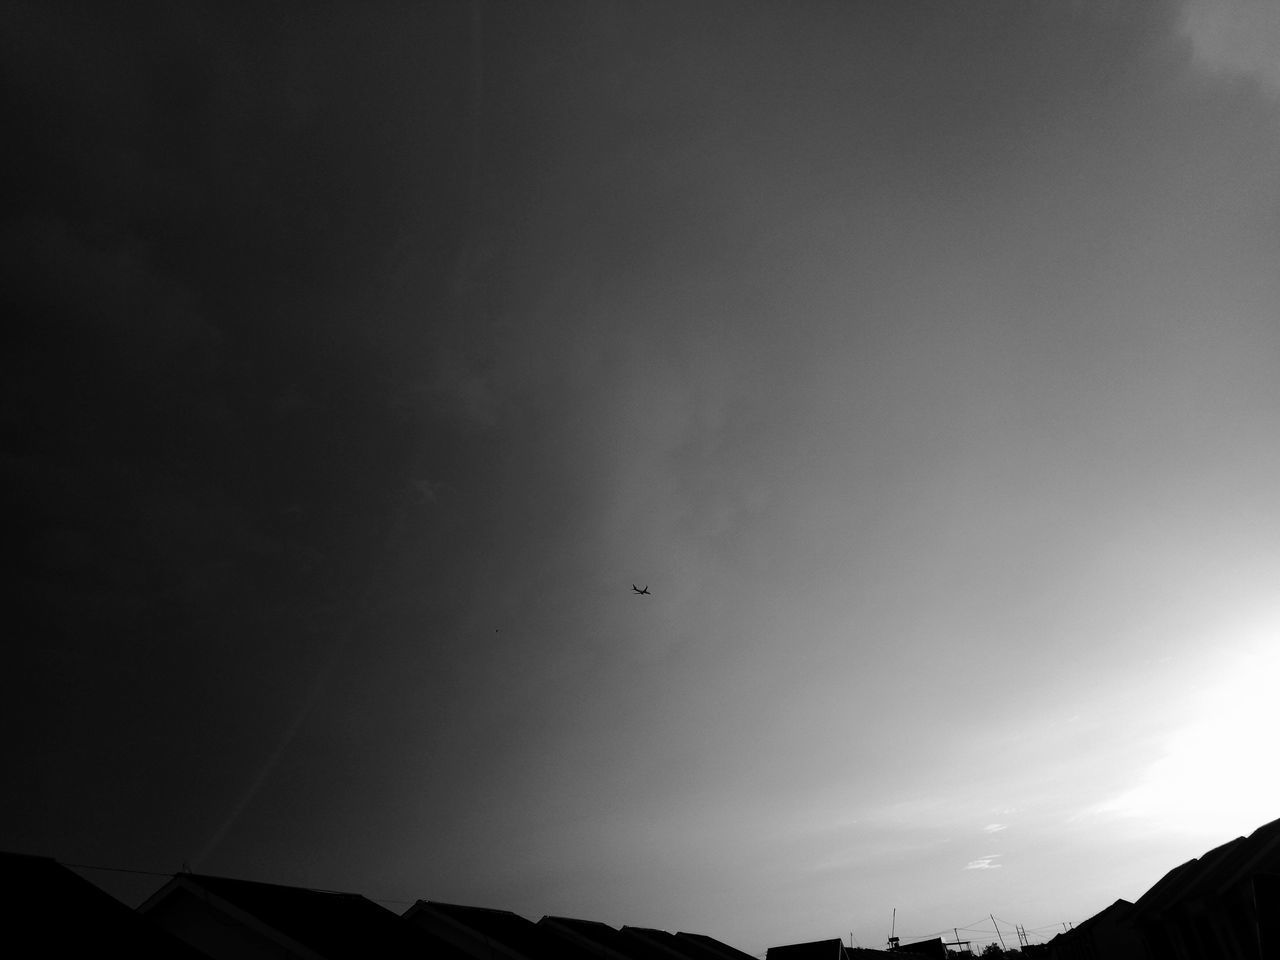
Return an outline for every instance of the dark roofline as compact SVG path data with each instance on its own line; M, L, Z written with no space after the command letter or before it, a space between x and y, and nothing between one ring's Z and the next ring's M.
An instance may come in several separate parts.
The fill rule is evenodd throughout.
M843 941L838 938L772 946L766 950L766 960L780 960L789 956L799 955L805 960L820 960L826 951L825 957L831 960L846 960Z
M1238 867L1225 876L1215 892L1221 894L1253 874L1275 872L1280 866L1274 863L1267 868L1262 866L1268 857L1280 855L1280 819L1276 819L1257 828L1248 837L1243 851L1244 855Z
M51 856L0 851L0 911L6 919L6 932L11 938L29 934L43 941L36 953L51 956L64 952L104 954L115 952L140 960L159 958L166 960L208 960L206 955L152 922L102 888Z
M1103 921L1112 919L1123 921L1131 912L1134 906L1132 902L1120 898L1080 923L1075 925L1070 932L1089 931Z
M435 947L438 942L428 933L402 920L396 913L362 895L354 893L181 872L138 909L145 914L162 911L168 899L181 895L192 896L206 904L215 917L219 913L259 935L299 955L314 957L361 957L376 943L376 951L381 957L415 957Z
M676 934L677 937L682 937L695 942L713 952L723 960L756 960L756 957L720 941L713 937L709 937L704 933L689 933L681 932Z
M1145 914L1157 910L1167 891L1179 878L1197 863L1197 859L1193 858L1170 870L1134 902L1136 914Z
M211 881L215 883L226 883L291 891L302 891L313 893L354 897L375 902L358 893L334 889L287 884L220 875L181 871L171 875L171 881L186 878L196 882Z
M560 916L544 915L538 922L539 927L547 930L550 934L570 943L579 949L612 960L630 960L625 955L616 950L604 940L595 938L578 929L573 925L582 925L594 928L601 928L607 935L618 935L618 931L599 921L581 920Z
M300 956L320 956L315 950L251 912L199 883L197 875L182 873L176 875L137 908L139 914L145 916L156 910L170 897L178 891L185 891L199 897L257 934L284 947L290 952ZM250 883L254 881L240 881Z
M1274 820L1257 828L1247 837L1239 837L1213 848L1198 858L1194 858L1172 869L1134 903L1135 918L1146 918L1166 911L1178 903L1205 897L1220 896L1261 870L1270 858L1280 857L1280 820Z
M709 950L714 952L724 960L757 960L751 955L746 953L707 935L684 932L678 932L675 936L692 940Z
M496 955L514 960L593 960L582 945L542 924L511 911L434 901L417 900L402 916L409 923L425 929L433 935L474 956L490 957Z
M718 955L713 954L708 958L707 950L696 943L679 940L674 934L660 929L628 926L623 926L620 931L625 935L641 940L651 949L661 951L660 956L668 957L672 960L718 960Z

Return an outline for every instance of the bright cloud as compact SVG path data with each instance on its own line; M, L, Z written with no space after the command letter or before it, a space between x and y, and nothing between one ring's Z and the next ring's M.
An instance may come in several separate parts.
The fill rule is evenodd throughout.
M1001 854L995 854L971 860L963 869L970 870L998 869L1003 865L992 862L1001 856Z
M1006 830L1008 825L1000 823L992 823L987 825L983 828L984 832L991 834Z

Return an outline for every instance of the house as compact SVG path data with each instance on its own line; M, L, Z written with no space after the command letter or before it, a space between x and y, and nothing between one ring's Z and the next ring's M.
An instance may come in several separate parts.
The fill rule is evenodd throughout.
M705 937L693 937L678 933L674 934L657 929L631 926L623 926L620 931L625 935L652 947L666 951L675 960L725 960L725 951L736 956L733 960L754 960L750 956L720 943L718 947L712 946L717 942Z
M1263 951L1260 929L1267 917L1274 917L1277 904L1268 898L1270 889L1265 878L1280 873L1280 820L1276 820L1180 866L1134 903L1133 921L1141 932L1151 955L1181 960L1208 956L1252 960L1269 956Z
M473 960L591 960L591 955L576 944L565 941L543 926L509 911L419 900L403 915L405 920L448 942Z
M1269 960L1280 955L1280 932L1276 919L1280 914L1280 819L1264 825L1246 837L1238 837L1172 869L1132 904L1119 900L1078 927L1055 937L1048 946L1053 959L1136 957L1164 960L1197 960L1208 957L1226 960Z
M360 895L184 873L177 875L139 907L139 913L150 922L216 960L241 960L296 958L300 960L345 960L349 958L415 958L419 960L469 960L462 953L402 919L390 910Z
M626 927L616 929L596 920L577 920L562 916L545 916L538 923L539 927L597 960L756 960L754 957L702 933L670 933L647 927Z
M842 941L838 939L823 940L769 947L766 954L766 960L847 960L846 950Z
M644 928L626 928L619 930L600 922L548 916L542 918L538 925L595 960L684 960L683 955L651 937L635 932Z
M101 889L51 858L0 852L0 919L3 923L7 943L24 943L24 953L41 956L93 956L118 954L141 960L209 960L206 956L162 930Z
M1132 921L1133 903L1123 899L1118 899L1102 911L1068 931L1056 936L1050 945L1049 955L1054 960L1136 960L1145 956L1145 949L1142 939Z
M752 956L705 935L680 932L676 936L683 941L695 943L714 954L715 960L756 960Z

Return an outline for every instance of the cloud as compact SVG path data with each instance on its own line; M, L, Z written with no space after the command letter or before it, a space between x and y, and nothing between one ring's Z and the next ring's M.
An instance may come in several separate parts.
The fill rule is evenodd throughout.
M991 834L1006 830L1008 825L999 823L993 823L987 825L983 828L984 832Z
M1194 58L1210 71L1238 74L1253 78L1274 95L1280 96L1280 59L1274 54L1280 43L1280 7L1271 0L1191 0L1183 11L1182 30L1190 40Z
M1001 856L1000 854L995 854L976 859L969 862L963 869L968 870L974 870L997 869L1003 865L992 862Z

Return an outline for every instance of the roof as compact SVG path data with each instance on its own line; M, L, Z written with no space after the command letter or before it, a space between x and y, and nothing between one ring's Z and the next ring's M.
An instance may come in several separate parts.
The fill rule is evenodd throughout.
M670 960L681 955L655 943L651 939L631 933L626 933L601 922L551 916L544 916L538 925L597 960Z
M682 932L673 934L659 929L633 926L616 929L601 922L545 915L537 925L561 941L576 947L587 960L757 960L751 956L709 936Z
M1275 820L1256 829L1247 837L1239 837L1212 849L1200 857L1179 865L1164 876L1134 903L1134 916L1144 918L1165 912L1180 904L1222 896L1232 889L1259 874L1280 873L1280 820Z
M675 935L680 939L694 942L717 955L720 960L756 960L751 955L730 946L709 936L684 932L680 932Z
M1140 897L1134 903L1136 913L1144 913L1158 909L1160 904L1172 902L1170 893L1180 881L1183 881L1198 861L1194 858L1175 867L1169 871Z
M576 945L564 942L539 925L510 911L419 900L403 914L405 920L452 944L470 957L486 960L490 958L505 958L509 960L588 960L588 954Z
M665 956L674 960L720 960L719 954L695 941L683 940L675 934L656 929L630 926L622 926L621 932L644 943L650 950L659 951L661 956Z
M765 960L846 960L844 945L839 938L776 946L768 948Z
M179 903L187 907L193 900L213 919L225 925L225 916L295 954L329 958L366 957L373 946L381 957L431 957L440 960L461 960L455 951L401 920L396 914L361 895L194 874L179 874L138 909L145 914L154 916L164 924Z
M1219 884L1215 892L1220 894L1244 879L1261 874L1280 874L1280 818L1259 827L1252 832L1241 849L1241 856L1230 863L1224 864L1218 878Z
M1071 930L1057 936L1067 936L1088 932L1094 928L1109 923L1116 923L1125 921L1135 904L1121 898L1079 924L1075 925Z
M7 937L39 945L35 952L52 956L96 955L115 952L145 960L172 958L179 960L209 960L206 956L148 921L108 893L51 858L0 852L0 914Z

